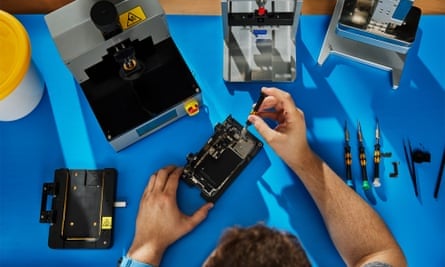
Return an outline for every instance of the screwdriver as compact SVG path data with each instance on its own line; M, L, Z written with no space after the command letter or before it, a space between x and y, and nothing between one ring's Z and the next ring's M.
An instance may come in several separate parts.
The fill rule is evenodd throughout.
M415 164L411 157L412 157L412 149L410 141L408 140L406 145L405 141L403 141L404 152L405 156L408 166L409 172L411 176L411 179L413 184L414 190L416 197L418 196L417 177L416 178ZM408 155L407 144L409 148L409 153Z
M368 180L366 166L366 159L365 150L363 142L363 138L361 128L360 122L358 122L358 127L357 132L359 143L359 154L360 162L362 177L362 187L364 190L368 190L370 187Z
M265 98L267 95L261 92L260 96L259 97L252 110L250 111L249 115L256 114L257 114L258 111ZM247 119L245 125L242 129L241 134L242 137L245 137L247 132L247 127L251 125L251 122L248 120Z
M347 122L345 122L344 132L345 138L344 154L346 169L346 183L349 187L353 188L352 174L351 170L352 160L351 152L351 148L349 144L350 136L349 137L349 132L347 128Z
M377 122L375 132L376 144L375 142L374 149L374 175L373 186L376 187L380 187L381 185L379 175L379 165L381 156L380 149L380 131L378 121Z
M440 188L440 186L444 170L445 162L445 148L442 155L441 163L439 169L438 176L436 182L434 193L434 198L438 199L438 195Z

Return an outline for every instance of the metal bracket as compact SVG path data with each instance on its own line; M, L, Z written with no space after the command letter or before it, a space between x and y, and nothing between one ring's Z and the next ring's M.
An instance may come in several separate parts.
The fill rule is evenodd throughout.
M322 65L331 53L340 55L380 69L387 70L392 72L392 88L397 89L399 85L407 54L410 47L405 44L398 44L389 38L385 38L371 33L361 34L364 32L359 30L345 31L339 30L339 24L345 0L338 0L335 7L323 44L318 60L318 64ZM414 24L414 32L416 31L419 17L420 19L420 9L413 7L415 17L411 23ZM345 34L340 35L338 31L347 32L347 38Z
M46 210L48 197L51 196L55 196L56 194L56 184L54 183L45 183L43 184L42 193L42 197L40 215L40 223L50 223L50 224L54 223L55 213L55 211L51 210Z
M258 81L291 82L296 79L296 34L303 0L292 1L288 0L258 1L252 0L221 0L224 41L223 77L226 82L249 82Z

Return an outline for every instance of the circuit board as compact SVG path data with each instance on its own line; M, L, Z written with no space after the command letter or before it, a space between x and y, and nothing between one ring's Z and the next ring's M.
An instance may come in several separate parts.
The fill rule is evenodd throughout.
M262 142L248 131L243 136L241 133L243 126L229 115L223 123L218 123L214 129L214 133L203 147L198 153L192 153L187 156L187 163L185 167L181 178L190 185L198 187L201 191L201 196L206 200L210 202L215 202L259 151L263 146Z

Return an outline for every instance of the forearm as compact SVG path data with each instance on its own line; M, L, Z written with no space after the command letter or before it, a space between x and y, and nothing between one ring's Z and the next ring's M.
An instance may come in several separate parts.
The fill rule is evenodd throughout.
M304 159L301 159L299 163L290 163L290 166L300 178L314 200L320 211L332 239L343 258L349 266L355 266L363 264L368 259L379 260L397 266L404 266L406 263L402 252L384 222L374 210L350 188L333 172L331 168L314 153L309 150Z
M13 14L24 14L36 13L45 14L55 10L73 1L74 0L37 0L33 1L27 0L0 0L0 9L1 9Z

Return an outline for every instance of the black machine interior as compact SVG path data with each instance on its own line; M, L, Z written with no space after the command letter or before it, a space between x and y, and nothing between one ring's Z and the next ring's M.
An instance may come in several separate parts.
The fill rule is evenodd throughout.
M102 61L86 70L89 79L80 84L105 135L110 140L146 122L183 101L199 93L199 89L195 80L172 39L168 38L155 45L150 37L140 41L132 41L128 40L108 49L108 54L104 56ZM118 63L122 51L128 53L133 52L138 64L138 68L126 77L122 75L122 65Z
M346 0L343 7L339 22L342 25L351 27L363 30L366 30L370 22L371 15L374 11L372 6L360 6L356 0ZM385 28L384 33L396 39L407 42L413 42L415 38L419 21L421 14L421 10L418 8L413 6L408 13L402 25L397 25L389 23ZM365 16L362 14L366 14L367 16L363 21L363 23L354 22L353 17L356 16Z
M208 201L215 202L240 173L260 150L263 144L255 136L248 132L243 137L241 133L242 125L230 116L222 123L218 123L214 129L214 133L208 140L202 149L196 154L189 154L187 158L187 162L182 175L182 179L191 185L197 186L201 191L201 196Z

